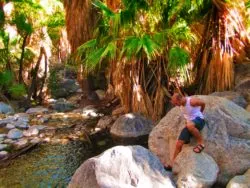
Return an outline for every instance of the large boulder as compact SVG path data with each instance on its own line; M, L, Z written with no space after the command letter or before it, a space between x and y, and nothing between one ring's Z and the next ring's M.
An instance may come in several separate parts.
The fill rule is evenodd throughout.
M134 114L130 113L122 116L117 119L111 128L110 132L111 134L116 140L131 141L134 139L149 135L153 128L153 124L151 120L149 120L142 116L138 114Z
M58 99L59 98L66 98L75 93L77 93L78 89L80 89L80 87L76 80L74 79L62 79L58 84L58 86L52 94L53 96L54 97Z
M244 175L236 176L232 179L231 179L226 188L249 188L250 186L250 169L248 169L248 170Z
M250 167L250 113L229 100L220 97L208 96L197 96L206 102L205 114L206 125L202 132L202 134L205 140L205 152L212 156L220 168L220 172L218 178L218 182L225 185L231 178L238 174L241 174ZM152 131L149 137L149 149L158 156L165 165L169 164L174 152L176 141L181 131L185 126L185 120L179 107L175 107L166 115ZM190 144L194 147L196 143L193 139Z
M7 114L14 113L14 112L13 108L9 105L6 104L2 102L0 102L0 114Z
M219 171L218 165L216 163L213 158L204 152L200 153L202 154L197 154L193 152L193 148L189 146L188 146L184 148L183 148L182 152L176 158L173 170L174 174L178 174L177 181L177 187L183 188L186 187L198 188L201 187L203 188L210 187L216 182Z
M60 100L56 101L54 105L52 105L52 108L57 111L60 112L65 112L73 110L75 107L74 105L64 99L58 99Z
M247 104L248 104L244 97L244 96L237 92L231 91L226 91L222 92L215 92L209 95L214 96L216 96L223 97L229 100L230 100L243 108L246 108Z
M122 188L133 187L142 188L149 187L168 188L175 187L173 183L170 178L170 176L164 169L158 158L146 149L140 146L117 146L105 151L105 152L100 155L96 157L91 158L84 162L77 170L73 176L68 188L106 188L104 187L113 188Z

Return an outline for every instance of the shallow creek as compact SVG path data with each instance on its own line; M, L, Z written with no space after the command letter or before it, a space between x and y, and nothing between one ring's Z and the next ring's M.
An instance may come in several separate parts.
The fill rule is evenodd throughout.
M92 144L92 145L85 141L76 140L67 142L66 144L53 144L49 143L45 144L41 144L31 151L14 159L8 167L0 169L0 188L19 187L31 188L42 187L66 187L75 171L83 162L89 158L97 155L101 153L107 149L113 146L113 141L108 137L98 139L97 144Z

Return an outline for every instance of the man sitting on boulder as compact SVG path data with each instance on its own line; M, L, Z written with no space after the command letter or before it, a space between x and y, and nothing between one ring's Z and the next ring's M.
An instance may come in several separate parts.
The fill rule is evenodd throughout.
M171 103L182 108L183 113L186 120L186 126L181 132L177 141L172 163L171 165L167 167L167 169L171 169L175 159L177 156L181 151L183 144L187 144L190 142L190 138L193 136L195 137L198 143L198 144L193 150L194 152L199 153L204 149L205 145L204 146L204 141L200 132L203 128L205 124L203 113L203 112L205 108L205 103L201 100L197 98L193 97L184 97L178 93L174 93L174 94L171 99Z

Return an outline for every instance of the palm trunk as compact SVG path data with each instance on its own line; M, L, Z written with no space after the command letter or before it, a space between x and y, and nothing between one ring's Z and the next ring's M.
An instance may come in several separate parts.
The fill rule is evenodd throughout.
M0 0L0 28L2 28L4 24L5 20L4 8L3 10L4 7L4 3L3 0Z
M23 66L24 56L26 43L28 36L28 34L26 34L23 39L23 41L21 49L22 50L20 59L19 64L19 77L18 79L19 83L24 83L23 77L22 74L23 70Z

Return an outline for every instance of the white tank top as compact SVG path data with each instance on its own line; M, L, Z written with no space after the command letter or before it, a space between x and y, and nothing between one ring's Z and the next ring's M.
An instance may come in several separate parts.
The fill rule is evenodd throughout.
M186 105L182 107L183 112L185 119L190 121L195 119L197 117L201 117L199 118L204 119L204 117L201 111L200 112L201 107L199 106L197 107L191 106L190 101L191 98L190 97L186 97Z

